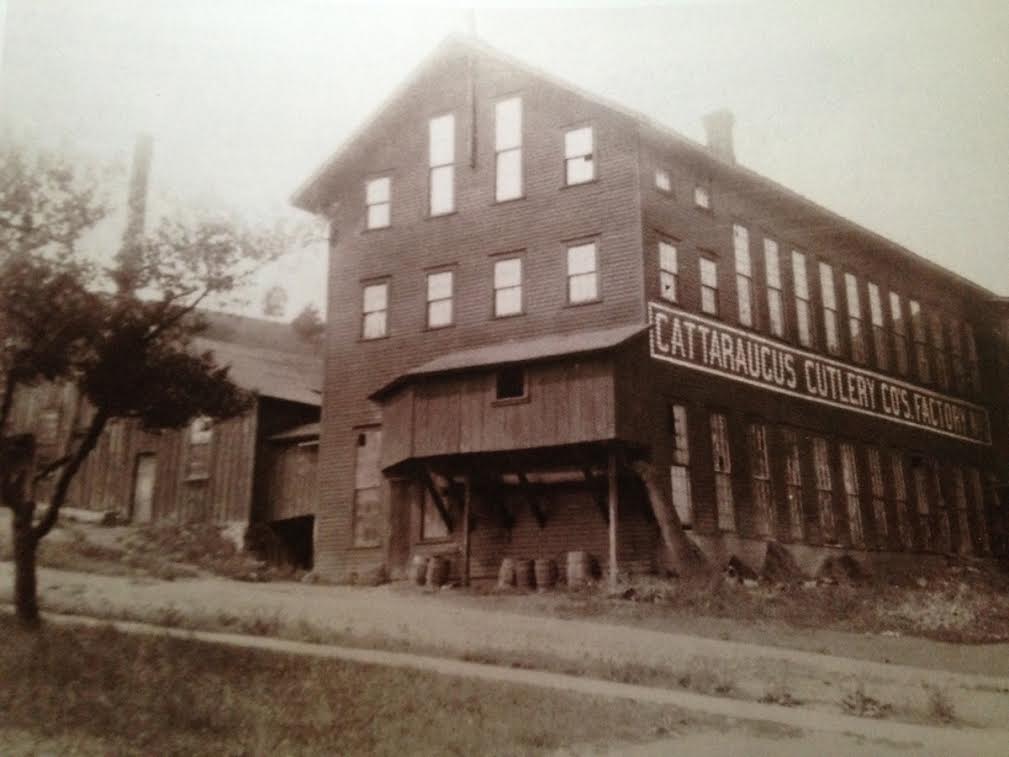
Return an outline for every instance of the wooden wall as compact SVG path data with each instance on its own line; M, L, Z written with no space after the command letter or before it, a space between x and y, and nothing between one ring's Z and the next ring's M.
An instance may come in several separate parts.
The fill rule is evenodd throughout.
M271 444L263 452L259 463L263 468L263 484L261 505L257 509L256 520L270 521L315 514L318 503L317 485L318 443L294 442Z

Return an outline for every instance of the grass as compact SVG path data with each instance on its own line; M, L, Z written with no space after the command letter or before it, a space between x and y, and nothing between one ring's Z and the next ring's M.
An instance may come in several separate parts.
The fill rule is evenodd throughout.
M689 716L673 708L594 698L509 684L494 684L412 671L243 650L182 639L135 637L106 628L64 628L47 625L39 635L24 633L8 617L0 617L0 681L0 733L28 733L40 742L79 747L79 753L152 754L171 755L320 754L541 754L574 744L610 744L640 741L715 724L715 719Z
M939 687L935 686L928 686L928 712L930 717L934 720L942 724L951 724L957 722L957 717L953 702L948 693Z

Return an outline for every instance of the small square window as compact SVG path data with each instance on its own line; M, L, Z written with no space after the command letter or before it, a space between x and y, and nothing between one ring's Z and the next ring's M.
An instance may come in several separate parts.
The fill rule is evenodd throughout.
M654 179L656 188L662 192L666 193L670 193L672 190L671 176L667 170L659 168L655 170L655 175Z
M514 399L519 399L526 396L525 371L522 366L506 366L499 370L496 377L496 389L495 396L497 400Z

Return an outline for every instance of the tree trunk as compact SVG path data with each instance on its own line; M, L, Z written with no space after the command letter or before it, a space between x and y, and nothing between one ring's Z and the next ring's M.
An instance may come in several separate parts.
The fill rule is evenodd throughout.
M15 582L14 589L16 612L19 621L25 626L34 627L39 624L39 611L37 593L37 583L36 562L38 539L32 528L32 508L28 507L16 512L12 521L15 571Z
M710 566L706 557L697 545L692 542L686 534L675 508L665 495L665 489L658 484L656 472L651 464L642 461L638 461L630 465L645 485L650 503L661 533L672 566L680 577L684 578L704 575L710 572Z

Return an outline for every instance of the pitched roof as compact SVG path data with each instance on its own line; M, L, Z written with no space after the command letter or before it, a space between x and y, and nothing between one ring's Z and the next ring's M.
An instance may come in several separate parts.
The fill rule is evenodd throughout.
M211 351L218 365L229 366L231 379L240 386L263 396L316 406L321 406L322 361L319 357L228 342L201 337L194 340L193 346L198 352Z
M261 348L283 352L292 352L310 355L319 355L321 351L321 344L300 338L289 322L270 320L216 311L201 310L198 315L206 324L207 328L199 335L204 339Z
M640 127L651 130L658 138L687 149L710 165L759 190L769 190L792 201L815 213L825 215L854 234L931 271L953 279L988 298L995 295L992 291L827 208L765 176L736 163L729 163L717 157L705 146L631 108L591 92L511 56L470 36L454 34L442 41L355 131L327 161L294 192L291 203L305 211L317 213L323 210L319 196L327 180L339 169L340 165L366 135L373 123L439 59L454 49L477 53L525 72L634 120Z
M476 369L484 369L514 363L537 361L564 356L600 351L617 347L632 337L645 332L650 328L642 323L600 330L578 332L571 334L554 334L532 339L503 342L481 347L448 353L411 369L400 375L371 395L371 399L379 399L400 385L420 376L458 372Z

